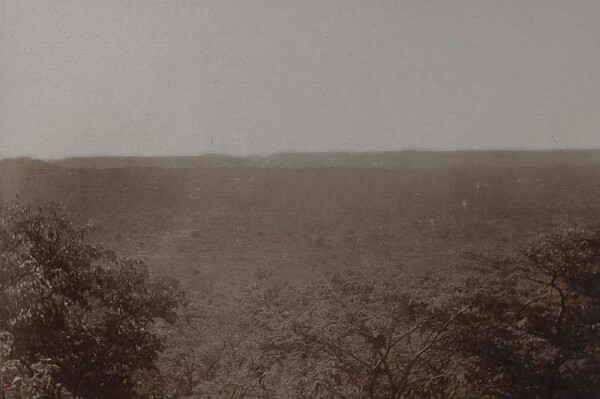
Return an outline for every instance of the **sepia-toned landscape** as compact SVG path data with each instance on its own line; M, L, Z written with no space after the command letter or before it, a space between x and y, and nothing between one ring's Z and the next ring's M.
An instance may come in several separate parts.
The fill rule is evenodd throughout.
M600 399L600 23L599 0L0 0L0 399Z
M552 152L416 152L333 154L284 154L252 159L211 155L192 158L89 158L48 161L20 158L0 162L1 196L7 207L3 211L3 281L10 281L21 268L11 264L10 232L38 217L55 227L37 240L59 237L58 241L23 243L27 252L40 245L57 245L62 240L80 241L67 234L72 225L86 228L86 242L115 251L118 256L144 262L153 278L166 278L178 287L166 322L152 318L144 327L163 340L159 356L134 368L115 376L100 368L128 360L87 346L84 351L100 351L95 360L80 360L91 375L63 376L64 362L74 360L47 355L60 372L48 372L61 386L48 389L34 367L27 384L7 380L9 397L28 397L28 392L45 392L43 397L67 397L63 387L82 397L225 398L313 397L326 398L477 397L596 397L598 385L597 296L600 248L597 221L600 217L600 151L556 151ZM56 311L35 306L40 315L14 316L10 329L42 322ZM39 290L10 284L3 295L24 300ZM562 311L569 331L558 340L552 321ZM15 221L11 207L26 203L32 208ZM533 261L522 251L533 251L542 268L522 271ZM555 379L551 395L539 394L550 377ZM39 356L23 349L21 361ZM144 340L139 335L123 333L123 339ZM49 201L60 205L58 211L44 208ZM66 324L54 333L72 334ZM61 246L47 248L61 258ZM80 298L62 310L69 313ZM55 274L43 275L51 285ZM71 221L54 225L57 217ZM125 343L111 342L115 351ZM83 261L75 256L71 268ZM28 308L22 301L11 306ZM53 293L52 299L70 295ZM69 336L59 335L69 346ZM566 305L559 305L564 291Z

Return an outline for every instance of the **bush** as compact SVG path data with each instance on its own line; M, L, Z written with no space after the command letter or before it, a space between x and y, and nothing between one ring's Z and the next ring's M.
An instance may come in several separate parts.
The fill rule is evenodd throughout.
M129 259L118 259L113 252L103 250L86 243L86 230L74 226L59 210L57 206L51 205L35 211L23 206L0 207L0 332L10 339L10 347L6 343L3 367L7 364L20 373L20 378L8 380L9 372L4 369L6 392L13 392L16 382L36 379L38 392L27 397L53 398L64 397L66 391L87 399L136 398L137 375L142 371L155 369L154 363L164 343L151 328L156 317L171 320L178 305L182 299L182 294L175 281L150 278L144 263Z
M487 277L470 281L457 305L469 304L467 309L452 326L451 339L443 350L461 357L469 385L463 397L546 398L600 398L600 234L591 231L570 231L541 237L528 249L501 261L497 259L488 264Z
M324 399L431 398L449 396L455 389L456 374L452 361L438 350L446 341L448 327L462 310L447 315L432 297L438 297L431 282L424 282L418 287L397 276L377 276L361 273L339 272L302 287L295 287L265 280L247 286L220 318L210 346L205 344L211 339L198 339L200 332L191 334L198 340L193 344L181 344L169 361L171 378L182 392L196 398L210 398L233 397L258 399L291 397ZM218 311L208 317L217 318ZM177 337L186 336L178 331Z
M50 359L42 359L35 363L26 365L18 360L11 359L3 361L0 365L0 374L5 382L3 385L5 397L12 399L41 399L50 396L63 399L72 399L73 397L70 392L60 385L53 383L52 374L56 369L56 365L52 364ZM9 333L5 332L0 333L0 359L6 359L12 350L13 338Z
M342 272L303 287L296 288L270 283L250 285L240 298L240 326L233 328L245 338L236 344L215 381L216 390L198 389L199 397L207 398L229 396L242 392L245 398L287 397L332 399L343 398L455 398L592 399L600 396L600 234L582 231L569 231L541 237L527 249L510 256L495 255L486 259L479 276L456 285L428 280L405 279L398 276Z

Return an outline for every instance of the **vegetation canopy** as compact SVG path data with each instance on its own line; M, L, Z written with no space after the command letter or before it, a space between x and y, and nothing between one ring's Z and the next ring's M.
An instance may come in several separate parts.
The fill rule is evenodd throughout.
M112 252L86 243L87 230L78 228L54 205L34 209L16 205L0 208L0 355L5 397L12 399L93 399L126 398L197 399L232 398L402 399L459 398L591 399L600 397L600 231L568 230L539 237L527 248L506 254L478 255L476 265L462 280L409 276L401 270L366 265L363 270L337 270L302 285L277 281L270 270L257 270L256 279L232 295L217 294L208 286L190 293L196 296L182 308L183 293L175 281L151 278L143 262L119 258ZM156 320L164 319L159 335Z
M457 303L468 303L469 307L454 324L447 350L460 354L471 392L476 396L506 398L597 398L600 394L600 233L581 230L568 230L564 232L541 236L528 248L513 256L486 261L488 267L483 269L484 277L471 279L457 299Z
M174 280L151 279L144 264L130 259L118 259L114 253L86 243L86 229L75 227L71 221L63 216L56 205L45 206L35 210L17 205L0 207L0 334L3 363L2 368L6 395L12 399L75 397L104 399L136 397L137 376L142 370L152 370L163 342L151 327L156 318L173 320L175 310L182 299L182 293Z

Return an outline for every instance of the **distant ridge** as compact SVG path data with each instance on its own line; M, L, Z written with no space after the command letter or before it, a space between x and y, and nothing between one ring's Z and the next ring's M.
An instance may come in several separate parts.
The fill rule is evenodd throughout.
M37 173L55 171L53 170L61 169L60 164L27 157L19 157L15 158L0 159L0 171L6 173L10 172L15 173Z
M256 166L250 158L232 156L221 154L206 154L195 156L171 156L157 157L135 156L105 156L75 157L46 161L56 165L71 168L89 168L100 169L119 168L142 167L173 168L217 167L251 167Z
M474 167L538 167L562 165L567 166L600 166L600 150L558 150L536 151L504 151L483 150L479 151L395 151L373 152L346 152L280 153L263 156L235 156L219 154L209 154L194 156L177 156L155 157L116 156L76 157L47 161L52 164L69 168L88 168L101 169L138 167L173 168L197 168L201 167L216 168L316 168L334 167L339 168L375 168L402 169Z

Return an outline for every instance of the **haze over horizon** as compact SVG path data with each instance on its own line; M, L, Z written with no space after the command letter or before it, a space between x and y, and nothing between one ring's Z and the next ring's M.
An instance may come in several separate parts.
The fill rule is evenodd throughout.
M28 154L4 157L0 156L0 160L7 159L29 159L52 162L67 160L85 160L119 158L127 159L144 158L152 159L169 158L195 158L210 157L225 158L230 157L234 159L266 159L274 156L315 155L350 155L371 154L375 156L379 154L422 154L426 155L433 154L467 154L471 153L496 154L529 154L538 153L542 154L563 153L586 153L600 159L600 148L580 148L559 147L555 148L537 148L531 149L523 148L488 149L484 148L478 149L437 149L433 148L415 149L347 150L336 150L284 151L244 154L217 152L181 153L144 154L92 153L80 155L76 154L70 154L65 156L47 157L32 156Z
M298 2L275 0L142 0L92 2L71 0L0 0L0 139L0 158L26 156L46 159L95 155L143 156L196 155L206 153L241 155L324 151L525 149L600 148L600 73L600 2L592 0L469 1L309 0Z

